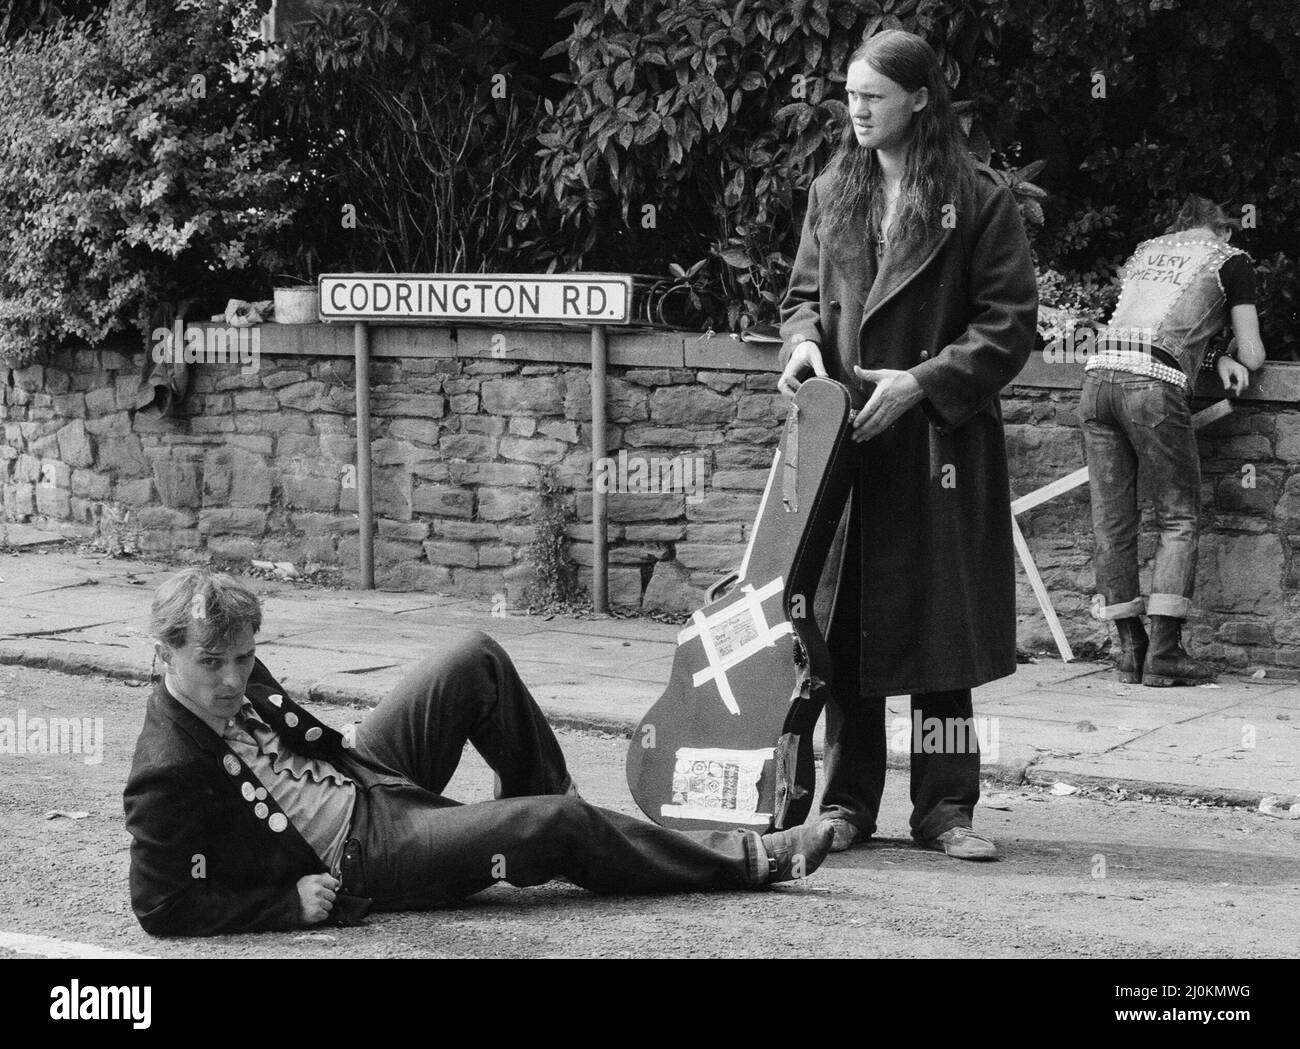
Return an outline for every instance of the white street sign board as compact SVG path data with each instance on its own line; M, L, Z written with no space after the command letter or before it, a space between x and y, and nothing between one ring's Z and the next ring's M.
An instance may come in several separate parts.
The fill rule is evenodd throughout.
M629 324L631 312L632 278L627 275L572 273L568 274L332 274L320 276L320 318L325 321L521 321L554 322L565 321L589 324Z

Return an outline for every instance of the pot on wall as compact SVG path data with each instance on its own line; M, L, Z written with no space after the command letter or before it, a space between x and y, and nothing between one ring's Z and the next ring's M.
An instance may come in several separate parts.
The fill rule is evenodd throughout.
M274 288L274 319L276 323L289 324L319 323L319 289L315 284Z

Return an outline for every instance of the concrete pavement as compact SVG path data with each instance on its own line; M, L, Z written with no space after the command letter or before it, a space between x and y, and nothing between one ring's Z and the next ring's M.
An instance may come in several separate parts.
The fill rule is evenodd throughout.
M1266 796L1300 794L1300 685L1294 675L1258 679L1225 673L1213 687L1158 689L1119 684L1109 665L1041 658L1010 677L975 690L975 707L987 778L1001 784L1064 784L1255 806ZM329 589L254 578L249 582L264 599L265 617L258 654L297 697L324 702L373 704L393 686L405 668L457 631L482 629L502 641L553 724L629 733L669 681L678 627L643 619L538 617L494 606L491 599ZM58 537L13 523L4 527L8 552L0 554L0 662L138 679L148 678L152 653L145 620L152 589L176 567L132 559L113 559L78 551ZM906 766L910 731L907 696L889 700L890 762Z

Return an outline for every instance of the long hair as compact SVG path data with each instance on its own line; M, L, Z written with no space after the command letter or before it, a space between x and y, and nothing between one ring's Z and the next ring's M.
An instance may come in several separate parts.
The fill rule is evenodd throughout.
M900 30L888 30L866 39L850 56L848 65L864 60L877 72L911 91L928 88L928 104L913 116L897 210L889 229L882 231L887 240L917 239L939 226L945 205L956 205L958 183L970 164L948 86L935 51L922 37ZM819 222L819 233L832 236L859 229L863 235L881 225L885 204L883 177L873 148L859 146L850 119L843 130L839 147L828 171L829 183Z
M1200 227L1208 227L1217 234L1241 228L1241 221L1228 215L1220 205L1205 197L1191 194L1186 199L1173 220L1164 232L1170 234Z

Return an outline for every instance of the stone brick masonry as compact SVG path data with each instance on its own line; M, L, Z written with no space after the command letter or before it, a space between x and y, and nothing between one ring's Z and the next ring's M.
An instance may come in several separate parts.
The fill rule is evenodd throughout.
M86 537L119 525L128 512L146 553L182 561L261 559L338 567L355 583L358 557L353 366L348 356L262 356L260 371L243 376L237 367L196 367L179 418L163 420L133 410L142 354L124 343L115 349L65 351L42 365L0 370L0 475L5 519L43 522ZM377 585L519 599L532 571L526 557L543 469L553 470L573 513L569 551L588 585L592 560L589 368L572 354L567 362L508 357L379 357L371 362ZM705 586L740 563L785 412L770 365L739 364L728 368L610 365L607 448L647 462L686 458L704 474L700 492L616 493L609 497L610 601L620 608L690 612L702 603ZM1197 653L1241 665L1300 665L1300 413L1289 405L1253 401L1202 432L1204 524L1192 640ZM1021 516L1023 528L1073 645L1105 642L1107 628L1091 616L1092 546L1086 486ZM1083 465L1075 386L1009 388L1003 401L1014 493L1024 494ZM1021 645L1052 648L1045 623L1024 577L1020 577ZM1155 542L1148 530L1140 546L1146 572Z

